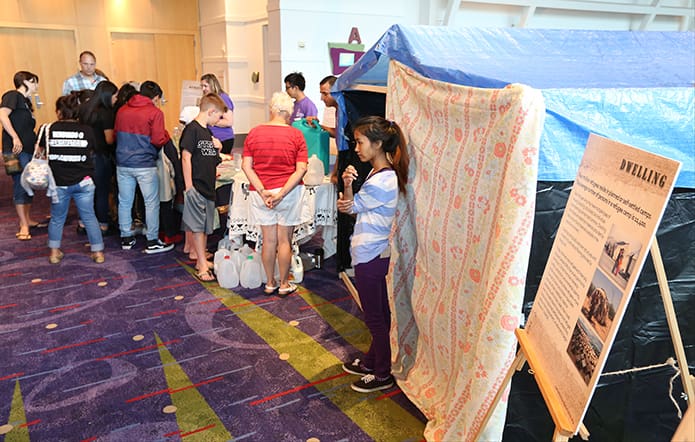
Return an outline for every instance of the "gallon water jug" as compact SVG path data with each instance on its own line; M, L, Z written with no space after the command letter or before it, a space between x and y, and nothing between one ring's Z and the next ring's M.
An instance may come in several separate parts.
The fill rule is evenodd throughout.
M302 260L298 254L292 256L290 268L291 280L296 283L301 283L303 279L304 272Z
M230 253L232 261L238 274L240 274L242 265L246 257L242 252L241 250L237 249L236 250L232 250Z
M321 185L323 181L324 175L324 169L323 164L315 154L312 154L308 161L307 171L303 178L304 185L313 186Z
M216 274L219 285L224 288L230 289L238 286L240 281L239 280L239 274L237 271L230 255L226 255L220 262L217 266Z
M318 120L314 120L316 125L314 128L305 118L292 122L292 126L300 130L304 136L307 146L309 159L312 155L316 155L323 164L323 175L327 175L329 172L329 133L319 127Z
M241 285L245 288L256 288L260 286L262 282L262 267L259 260L255 257L254 253L246 257L246 259L242 265L239 277Z
M231 257L231 251L225 248L220 248L215 252L213 260L215 274L219 272L219 263L226 257Z
M231 241L228 235L225 235L218 243L218 250L221 249L233 250L233 246Z

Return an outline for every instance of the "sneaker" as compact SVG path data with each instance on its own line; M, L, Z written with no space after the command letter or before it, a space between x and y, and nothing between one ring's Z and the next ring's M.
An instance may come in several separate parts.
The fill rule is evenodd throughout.
M175 246L175 244L169 244L165 243L158 239L148 241L148 244L144 252L148 254L153 254L165 252L172 250Z
M373 370L366 368L359 358L358 358L353 361L349 363L344 363L342 367L345 372L356 375L362 376L373 373Z
M364 393L368 393L372 392L386 389L391 388L394 384L394 378L390 375L385 378L381 379L372 374L367 374L358 381L351 385L352 389L358 392Z
M121 237L121 246L123 250L129 250L136 244L136 240L134 236L130 236L126 237Z

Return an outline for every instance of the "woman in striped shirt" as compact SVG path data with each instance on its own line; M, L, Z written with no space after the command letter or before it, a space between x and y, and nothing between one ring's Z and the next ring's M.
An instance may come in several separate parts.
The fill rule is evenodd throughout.
M344 193L339 194L338 210L356 216L356 221L351 241L351 254L356 280L356 284L367 325L372 336L372 343L363 360L357 359L342 366L346 372L362 376L360 380L351 385L355 391L367 393L389 388L395 384L391 371L391 354L389 336L391 318L386 281L390 257L389 237L396 210L399 193L405 194L407 181L409 159L407 154L405 138L400 128L396 123L377 116L363 117L354 124L355 150L361 161L370 163L372 168L358 193L353 196L352 183L357 177L357 170L352 166L348 166L343 173Z

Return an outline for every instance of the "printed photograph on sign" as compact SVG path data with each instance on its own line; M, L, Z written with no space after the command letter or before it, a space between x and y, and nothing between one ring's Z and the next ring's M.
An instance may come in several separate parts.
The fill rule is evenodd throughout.
M605 342L615 318L615 315L621 301L622 295L621 291L603 274L598 270L594 275L581 308L581 312L584 318L587 322L595 331L602 342Z
M584 382L588 385L592 377L597 365L599 356L603 347L603 343L598 337L590 325L587 324L585 318L581 316L578 319L567 347L567 352Z
M632 237L614 224L611 229L603 248L600 259L599 265L621 288L625 288L633 272L639 256L643 249L643 245L636 237Z

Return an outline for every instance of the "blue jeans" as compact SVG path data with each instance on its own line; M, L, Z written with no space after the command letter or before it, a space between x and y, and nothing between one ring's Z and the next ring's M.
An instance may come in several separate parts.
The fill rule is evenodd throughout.
M113 166L112 161L108 154L102 153L95 153L93 157L95 170L94 179L96 187L95 196L95 211L97 218L102 226L107 226L110 220L109 215L109 196L111 192L111 181L113 174Z
M21 172L11 176L13 181L13 201L15 205L20 204L31 204L34 198L28 194L21 184ZM31 160L34 155L21 151L18 156L19 160L22 170Z
M59 202L51 204L51 217L48 228L48 248L60 248L65 221L67 217L71 198L74 199L80 219L84 223L92 252L96 252L104 250L104 245L101 231L94 210L94 200L95 186L91 178L87 178L79 183L69 186L58 186L57 190Z
M119 193L118 198L119 202L118 206L119 226L122 237L129 237L135 235L132 226L132 218L131 211L133 204L135 193L136 185L139 185L141 191L145 202L145 212L147 231L146 238L150 241L158 239L159 229L159 210L160 206L159 195L159 181L156 167L146 168L134 168L117 166L117 178Z

